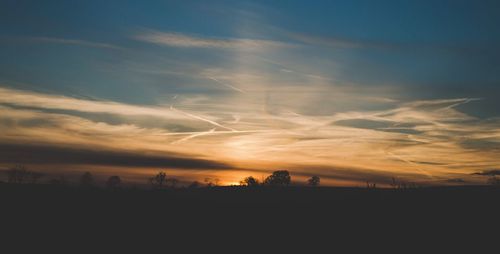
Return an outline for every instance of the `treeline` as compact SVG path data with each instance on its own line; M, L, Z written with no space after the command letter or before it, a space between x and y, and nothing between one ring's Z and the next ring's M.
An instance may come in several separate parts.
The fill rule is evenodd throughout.
M214 187L219 186L219 178L205 178L203 182L196 181L186 184L187 183L180 184L179 180L173 177L169 177L163 170L147 179L147 184L153 189L176 188L182 187L187 188ZM252 176L246 177L240 181L238 186L247 187L269 186L284 187L291 185L291 174L286 170L279 170L274 172L261 181ZM35 184L40 183L42 179L48 176L43 173L29 170L25 167L21 165L17 165L6 170L7 178L7 182L11 184ZM99 185L90 172L85 172L78 178L77 185L83 187L94 187ZM399 180L393 177L391 182L388 184L391 188L401 190L418 188L422 186L413 183ZM104 181L104 186L110 189L119 189L123 187L121 177L117 175L111 175ZM54 185L69 185L70 181L63 174L55 177L50 178L46 183ZM321 180L319 176L311 176L304 184L308 186L315 187L320 185ZM500 181L495 174L487 177L486 185L500 186ZM377 183L366 181L366 188L371 189L377 189Z
M159 173L147 179L147 184L153 189L173 188L184 187L190 188L211 187L219 186L219 178L205 178L203 182L198 181L194 181L188 184L180 185L180 181L177 179L172 177L168 177L164 171L160 171ZM246 187L269 186L289 186L291 183L291 174L286 170L279 170L274 172L262 181L257 180L255 177L251 176L246 177L239 182L239 186ZM32 171L21 165L17 165L7 170L7 182L11 184L36 184L41 182L40 179L47 177L47 175L39 172ZM98 185L93 175L89 172L84 172L79 178L76 185L83 187L94 187ZM123 187L121 176L113 175L108 177L104 184L104 186L110 189L118 189ZM63 174L55 177L50 178L46 183L54 185L69 185L70 181ZM316 176L312 176L307 180L306 185L314 187L320 185L320 177Z
M247 187L270 186L281 186L283 187L291 185L291 177L290 173L286 170L279 170L274 172L262 181L260 181L254 177L250 176L246 177L240 181L238 186ZM179 186L179 181L175 178L169 178L165 172L161 171L159 173L148 179L148 183L153 189L170 188L175 188ZM204 182L194 181L184 187L190 188L209 187L214 187L219 186L219 178L205 178ZM306 185L314 187L319 186L320 182L320 177L316 176L312 176L307 180Z

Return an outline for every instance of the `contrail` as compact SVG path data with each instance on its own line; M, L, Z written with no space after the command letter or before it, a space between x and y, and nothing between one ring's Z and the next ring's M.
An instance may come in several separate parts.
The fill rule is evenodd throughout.
M214 133L215 129L214 127L213 129L209 130L210 131L196 133L188 136L176 141L172 142L171 143L171 144L175 144L183 142L193 138Z
M387 152L389 155L395 158L407 163L411 165L415 165L419 166L419 165L413 162L403 158L390 152ZM434 176L428 172L418 167L415 168L418 170L418 171L432 179L434 179Z
M481 100L481 98L464 98L463 100L456 103L443 108L448 109L453 108L460 105L470 103L468 102L474 101Z
M174 108L173 106L170 106L170 109L174 111L176 111L183 114L196 119L207 122L218 127L219 127L235 132L233 131L238 131L234 129L229 127L224 126L216 122L202 117L185 112L182 111Z
M203 132L181 132L173 133L159 134L162 136L171 136L188 135L188 136L183 138L176 141L171 142L170 144L175 144L183 142L196 137L207 135L231 134L246 133L254 133L265 132L269 132L269 130L259 130L239 131L215 131L216 128L211 129L211 130Z
M275 130L247 130L245 131L215 131L212 133L213 135L222 134L230 134L249 133L258 133L271 132ZM205 131L200 131L196 132L173 132L167 133L153 134L156 136L177 136L192 135L201 133L205 133Z
M218 83L219 84L223 85L234 90L242 93L246 93L247 92L243 90L233 86L229 84L227 84L218 80L218 79L211 77L208 78Z

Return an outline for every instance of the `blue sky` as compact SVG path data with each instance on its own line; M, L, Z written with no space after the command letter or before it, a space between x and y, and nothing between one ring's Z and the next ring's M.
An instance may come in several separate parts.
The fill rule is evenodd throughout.
M398 147L410 142L426 142L433 147L414 151L416 155L438 149L447 155L470 151L482 153L465 161L450 162L434 161L421 164L428 168L423 178L436 174L444 179L453 171L450 167L464 166L455 174L466 174L498 166L498 161L487 156L499 149L497 132L500 106L500 33L500 4L495 1L95 1L0 1L0 87L5 95L0 104L11 116L5 116L3 127L17 131L4 139L17 144L27 142L15 137L25 136L45 145L90 145L76 137L72 142L61 142L60 135L49 140L36 135L40 119L32 120L31 126L11 126L20 115L44 113L56 118L52 131L62 134L69 118L96 126L78 130L97 137L102 128L130 128L134 131L176 133L180 139L167 141L173 146L144 147L136 144L129 149L139 153L149 150L191 154L192 146L204 147L196 156L232 164L238 172L283 166L293 168L334 166L353 169L353 175L370 170L380 171L383 167L402 168L398 174L417 179L422 169L410 163L418 160L402 150L379 153L380 164L352 163L362 156L352 152L329 160L318 155L341 142L335 138L348 128L378 139L350 137L349 142L360 146L344 148L365 150L388 142ZM277 159L287 153L302 153L301 159L289 165L282 165L271 159L258 160L262 146L272 147ZM208 150L223 150L240 143L241 155L221 156L205 152ZM306 154L296 148L303 145L320 153ZM31 103L27 98L39 100L50 106ZM119 109L132 110L138 114L121 114ZM75 104L89 106L92 110L74 108ZM161 107L173 115L164 115L157 112ZM326 175L333 174L334 168L321 171ZM118 108L111 110L105 108L110 102ZM407 109L407 116L394 117ZM308 136L306 144L297 136ZM243 167L251 159L255 165ZM396 159L406 165L391 164ZM273 132L266 136L259 131ZM298 170L304 175L313 173ZM400 136L384 136L389 133ZM56 104L61 101L69 105Z

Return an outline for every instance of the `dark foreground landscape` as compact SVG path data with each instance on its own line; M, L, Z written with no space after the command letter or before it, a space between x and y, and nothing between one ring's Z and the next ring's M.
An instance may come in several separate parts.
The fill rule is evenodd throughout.
M404 242L426 241L424 245L446 241L458 242L463 238L467 242L479 237L484 243L481 247L488 247L498 235L498 218L500 214L500 188L491 186L435 187L407 189L385 189L306 187L211 187L192 189L187 188L156 190L132 189L109 189L27 184L19 185L0 183L0 197L2 201L2 217L7 227L25 237L31 234L35 238L56 232L75 241L74 231L92 237L101 236L105 239L128 237L139 239L148 235L165 237L168 233L184 240L216 238L221 233L242 241L250 236L253 240L272 241L282 238L291 239L295 236L310 237L319 243L345 244L345 239L351 241L365 239L387 246ZM354 245L350 247L367 247ZM386 237L391 236L390 242Z

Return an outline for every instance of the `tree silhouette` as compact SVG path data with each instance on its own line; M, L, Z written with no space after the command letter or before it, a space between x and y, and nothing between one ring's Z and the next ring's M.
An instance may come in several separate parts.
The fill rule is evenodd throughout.
M40 178L44 177L46 175L45 174L38 172L30 171L26 169L27 168L22 165L17 165L7 170L8 180L9 183L13 183L18 184L27 183L36 184Z
M308 185L313 186L318 186L320 183L320 177L316 176L311 176L313 177L309 178L307 182L308 182Z
M377 187L376 188L376 183L372 183L368 181L366 182L367 188L368 189L376 189Z
M219 185L219 179L217 178L205 178L204 181L206 183L207 187L215 187Z
M153 177L149 179L150 183L151 184L153 188L162 188L166 182L167 178L166 177L166 173L161 171L158 174Z
M289 172L286 170L279 170L274 172L273 173L273 174L267 177L264 182L265 185L276 186L287 186L290 184L291 180L291 178Z
M496 176L492 176L488 178L487 182L489 185L500 186L500 178L499 180Z
M169 184L171 188L175 188L179 181L180 180L178 180L175 178L168 178L167 180L166 178L166 183L168 183Z
M106 186L110 189L117 189L121 187L121 178L118 176L110 176L106 182Z
M250 177L247 177L240 181L240 185L244 186L253 187L258 186L259 184L258 180L252 176L248 176Z
M20 184L24 183L27 177L29 177L29 172L24 166L20 165L17 165L7 170L8 179L8 183Z
M191 189L199 188L201 185L201 183L197 181L194 181L187 187Z
M43 178L45 175L45 174L38 172L30 172L29 175L31 179L31 182L32 184L36 184L37 183L39 179Z
M60 175L59 177L51 179L49 182L49 183L53 185L57 185L61 186L69 184L68 183L68 182L65 176L64 175Z
M80 178L80 185L84 187L89 187L93 185L94 184L94 180L92 174L89 172L85 172Z
M408 182L400 181L393 177L392 180L393 181L389 184L393 187L392 188L399 190L404 190L412 188L417 188L418 186L417 184L412 182Z
M399 185L400 186L397 181L395 177L392 177L392 180L390 184L394 189L399 189Z

